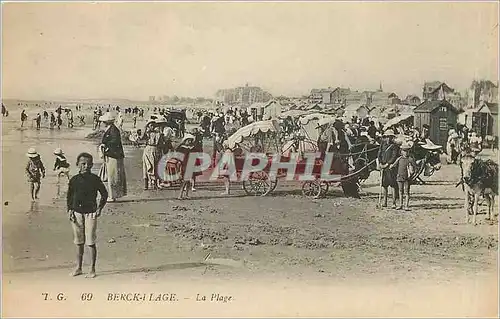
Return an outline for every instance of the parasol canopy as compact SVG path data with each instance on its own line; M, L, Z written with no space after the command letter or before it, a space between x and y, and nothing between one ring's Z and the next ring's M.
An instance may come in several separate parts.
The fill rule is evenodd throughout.
M277 133L279 132L279 122L276 120L269 120L265 121L260 121L254 122L246 126L239 129L233 134L224 142L224 146L229 148L231 150L236 149L237 145L242 143L246 139L254 136L260 133L266 133L270 132Z
M385 130L394 125L396 125L403 121L404 121L414 116L411 114L406 114L404 115L397 116L391 119L386 122L383 128Z
M279 115L279 118L285 118L289 116L293 118L295 117L299 117L305 115L309 113L308 111L294 109L292 110L291 110L284 112Z

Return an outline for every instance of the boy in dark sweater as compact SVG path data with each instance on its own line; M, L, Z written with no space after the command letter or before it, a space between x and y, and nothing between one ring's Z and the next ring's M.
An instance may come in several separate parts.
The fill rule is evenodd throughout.
M401 156L393 163L391 167L395 167L397 170L397 174L396 179L398 184L399 192L400 203L397 209L399 210L403 209L403 195L406 195L406 199L404 207L406 211L410 210L409 206L410 194L410 187L411 179L413 174L416 170L416 163L413 157L408 153L411 147L407 144L403 144L401 147Z
M75 276L82 275L82 267L84 248L85 243L89 247L91 259L91 268L87 277L92 278L96 277L95 268L97 254L96 243L96 237L97 219L101 214L101 212L105 205L108 197L108 193L105 186L98 176L90 172L93 165L93 158L91 154L85 153L80 153L77 158L77 165L80 173L70 178L67 195L67 208L74 234L74 243L78 246L77 261L77 267L70 275ZM98 206L96 200L98 191L100 195L100 201Z

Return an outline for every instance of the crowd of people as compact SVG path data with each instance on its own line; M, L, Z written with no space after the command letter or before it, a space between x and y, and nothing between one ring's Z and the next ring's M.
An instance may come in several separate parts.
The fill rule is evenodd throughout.
M356 145L376 145L375 159L377 168L381 173L381 206L388 207L389 190L392 190L392 208L410 210L410 188L419 164L412 150L414 145L426 146L428 150L439 152L440 148L430 140L429 126L424 124L421 131L406 120L388 127L367 118L361 120L355 117L350 119L340 118L330 122L318 122L319 136L317 146L322 154L332 153L337 155L335 171L346 175L356 169L354 153ZM123 123L122 113L119 107L107 108L99 106L94 108L94 129L98 130L103 125L103 133L98 153L103 162L97 176L90 173L94 160L90 153L82 153L77 157L78 174L70 178L70 165L61 148L54 150L54 170L60 183L60 177L68 179L67 208L74 232L74 241L78 248L77 266L72 275L80 275L82 271L83 248L85 244L91 249L91 266L90 277L94 277L97 250L95 244L96 220L106 203L116 201L128 194L125 167L125 155L122 143ZM203 152L203 138L213 138L215 153L230 152L235 153L239 151L221 147L226 139L239 128L259 119L243 111L232 110L196 113L200 126L185 132L185 119L180 118L184 124L169 122L168 111L156 108L152 111L163 116L149 120L144 130L136 130L135 142L144 144L142 163L144 190L156 189L170 186L174 182L180 182L179 199L189 199L189 192L196 192L196 178L201 172L187 178L183 177L191 153ZM459 124L449 130L446 150L448 163L458 163L460 153L466 149L477 153L481 151L481 138L465 126ZM30 188L30 197L34 202L38 199L41 183L46 174L45 166L35 148L30 148L26 154L29 159L25 169ZM164 180L159 163L162 156L174 151L186 154L182 161L170 160L165 167L168 176L180 173L179 180ZM299 129L299 123L290 116L281 121L281 128L285 138L291 138ZM346 183L343 187L346 196L359 197L359 185ZM125 108L124 113L136 117L144 117L144 110L137 108ZM61 120L64 111L60 106L51 116L58 127L62 125ZM230 193L229 176L221 176L225 182L225 195ZM21 127L27 119L24 109L21 113ZM96 200L98 192L102 196L99 204ZM36 126L42 118L38 113ZM68 123L72 115L67 112ZM50 116L44 112L43 118ZM181 139L177 144L175 137Z

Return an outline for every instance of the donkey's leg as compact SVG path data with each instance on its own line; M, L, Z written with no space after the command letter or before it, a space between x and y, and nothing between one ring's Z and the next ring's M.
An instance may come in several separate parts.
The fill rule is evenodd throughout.
M477 225L476 217L477 217L478 210L479 194L477 193L474 194L473 217L473 224L476 225Z
M469 211L470 207L469 202L469 193L467 189L464 193L465 201L464 206L465 214L466 212L466 217L465 222L468 223L470 222Z

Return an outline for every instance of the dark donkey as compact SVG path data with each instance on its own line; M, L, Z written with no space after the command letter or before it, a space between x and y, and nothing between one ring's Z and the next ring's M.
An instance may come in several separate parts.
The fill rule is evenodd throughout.
M478 212L479 199L481 195L488 201L488 220L491 220L491 212L493 208L495 197L498 193L498 164L491 160L482 160L470 154L466 154L460 159L461 175L461 182L464 186L465 198L466 222L470 223L469 213L472 209L473 217L473 224L476 225L476 216Z
M440 154L442 154L442 146L436 145L431 142L432 141L427 140L427 143L423 144L419 143L414 143L412 149L412 153L417 164L417 168L411 177L412 183L417 184L425 184L421 177L422 172L426 176L430 176L437 170L441 168Z

